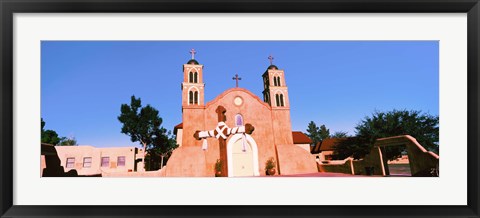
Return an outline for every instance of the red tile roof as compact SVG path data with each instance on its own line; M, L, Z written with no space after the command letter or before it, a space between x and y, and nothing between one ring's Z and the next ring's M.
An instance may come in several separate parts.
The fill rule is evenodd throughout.
M334 147L335 145L343 139L337 138L327 138L329 139L324 139L321 143L320 151L331 151L335 150Z
M319 142L314 146L311 149L311 153L313 154L317 154L323 151L334 151L337 144L343 140L345 140L348 138L329 138L327 139L322 140L324 141Z
M312 143L311 139L306 135L302 132L298 131L292 131L293 140L294 144L308 144Z

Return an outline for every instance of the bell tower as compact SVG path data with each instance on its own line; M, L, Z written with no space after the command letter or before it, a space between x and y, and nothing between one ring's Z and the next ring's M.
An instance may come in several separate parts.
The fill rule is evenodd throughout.
M205 110L204 101L204 89L205 85L203 82L203 66L195 58L196 51L192 48L190 52L192 58L187 63L183 65L183 82L181 83L182 97L182 113L183 127L182 146L200 146L200 141L196 140L193 136L196 130L205 129L204 125L205 121L204 110Z
M293 140L291 128L290 111L290 107L288 93L288 89L286 84L284 70L280 70L277 66L273 65L273 59L274 59L271 55L267 58L270 60L270 65L267 69L262 76L263 77L264 89L263 93L264 101L270 105L272 110L272 119L274 131L274 140L276 145L293 144Z
M193 48L190 52L192 57L187 63L183 65L183 74L184 79L182 83L182 107L197 106L204 106L204 88L205 84L203 82L203 65L200 65L195 58L196 51Z
M279 70L277 66L273 65L273 59L274 59L271 55L267 58L270 60L270 65L262 76L264 84L264 89L263 93L264 101L269 104L272 108L279 109L277 108L289 109L288 90L286 84L283 70Z

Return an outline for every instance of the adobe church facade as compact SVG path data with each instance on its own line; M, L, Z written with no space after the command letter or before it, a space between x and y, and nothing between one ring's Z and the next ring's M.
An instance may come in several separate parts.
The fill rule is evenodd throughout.
M221 158L224 151L225 161L229 177L244 176L265 176L265 164L267 160L273 157L276 161L277 174L284 175L318 172L316 161L310 152L299 146L295 145L291 127L289 97L285 77L285 72L271 63L262 76L264 87L263 100L251 92L243 88L232 88L225 91L209 102L205 102L204 94L206 90L203 78L203 66L195 58L192 49L192 59L183 65L183 81L181 85L182 95L182 123L176 127L178 142L180 147L173 151L165 170L165 176L183 177L194 176L215 176L214 166L217 160ZM231 128L238 127L244 127L247 123L253 125L254 131L250 134L239 133L229 134L225 141L225 148L221 149L218 137L212 137L201 140L197 140L194 136L195 132L215 129L219 123L217 109L221 105L225 110L225 125Z

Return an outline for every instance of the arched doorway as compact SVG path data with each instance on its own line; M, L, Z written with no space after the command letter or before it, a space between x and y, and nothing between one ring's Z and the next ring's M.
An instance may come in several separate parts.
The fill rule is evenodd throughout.
M227 143L228 177L243 176L259 176L258 151L257 145L254 139L249 135L245 135L245 149L244 146L244 139L243 134L234 134Z

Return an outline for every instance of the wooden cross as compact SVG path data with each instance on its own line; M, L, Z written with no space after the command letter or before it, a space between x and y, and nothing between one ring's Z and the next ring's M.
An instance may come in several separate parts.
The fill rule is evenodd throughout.
M219 145L220 159L222 162L222 169L221 171L222 177L228 177L228 163L227 156L226 139L224 139L221 137L218 138L219 142ZM216 110L215 111L217 114L218 122L224 122L226 121L226 117L225 112L226 114L226 109L222 106L218 106ZM225 132L224 134L226 135L227 133ZM225 131L227 131L226 128Z
M273 63L273 59L275 58L271 55L270 54L268 58L270 61L270 65L274 64Z
M236 86L238 89L238 81L242 79L242 78L237 75L239 74L236 74L235 77L231 78L234 80L236 80Z
M195 49L192 48L189 53L191 53L192 57L191 59L196 59L194 57L197 52L196 53Z
M255 130L254 126L248 123L243 127L238 127L230 128L224 123L227 119L225 114L227 110L223 106L219 105L215 111L217 114L218 122L216 130L206 131L201 131L197 130L194 134L194 138L198 140L205 140L209 137L217 137L219 141L219 150L220 154L219 156L222 163L221 176L226 178L228 175L228 162L227 155L226 140L229 135L234 134L242 133L250 135ZM239 130L239 128L243 128L245 130Z

